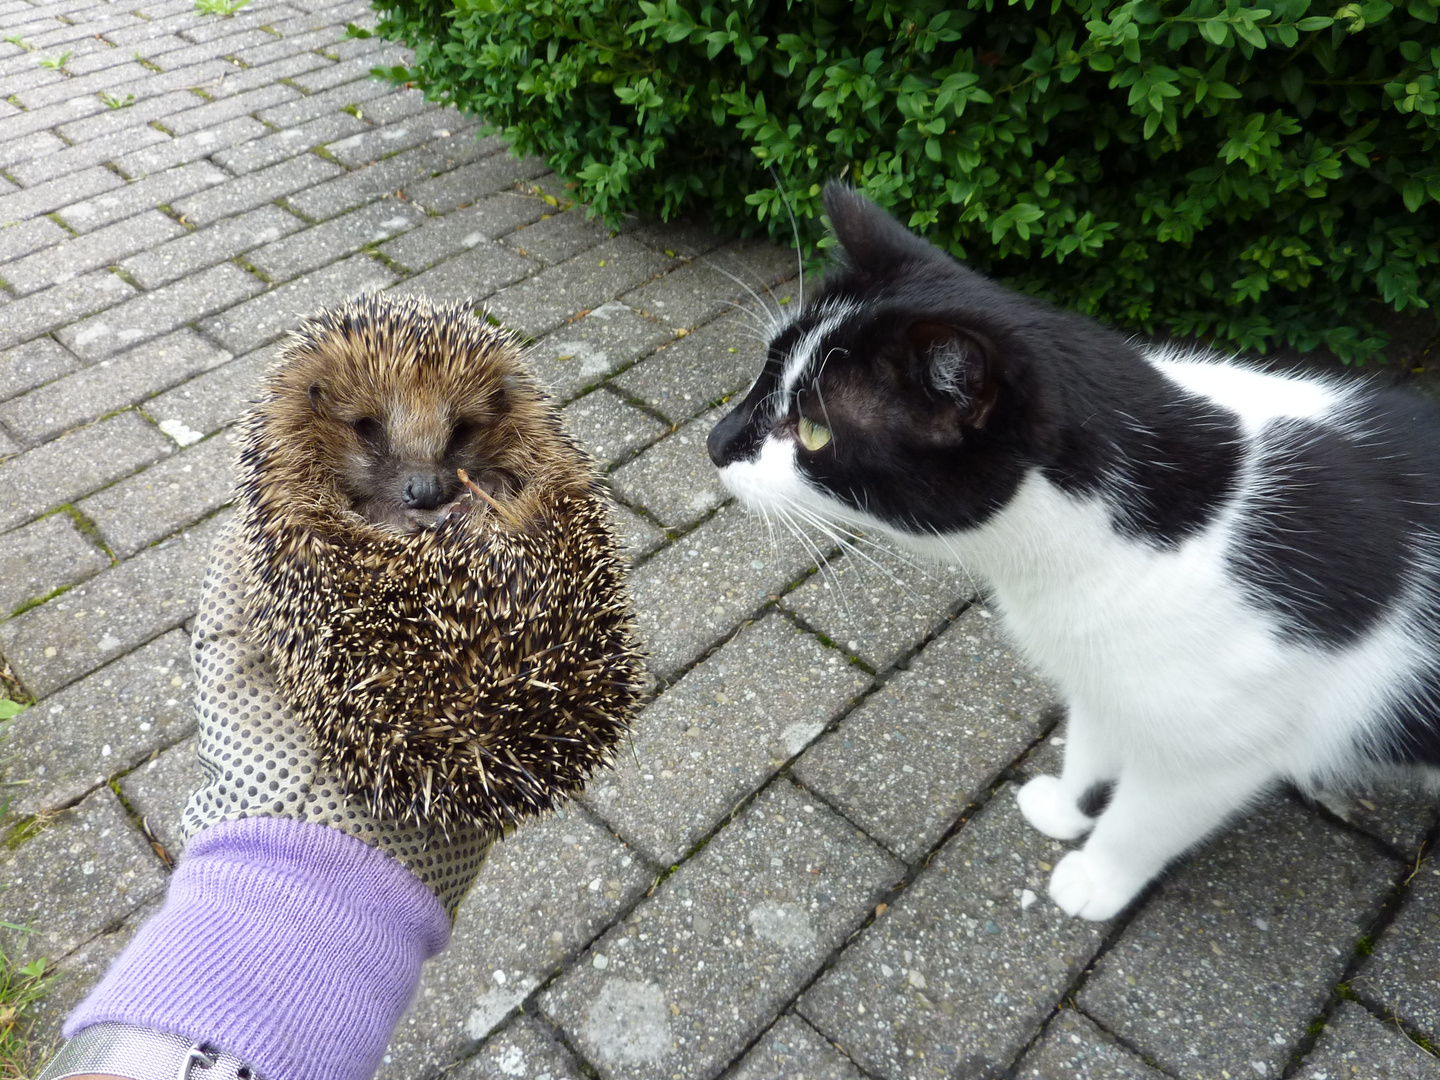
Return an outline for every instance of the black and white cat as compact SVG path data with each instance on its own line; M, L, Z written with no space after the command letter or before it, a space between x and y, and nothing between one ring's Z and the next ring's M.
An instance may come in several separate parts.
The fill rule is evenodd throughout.
M1031 825L1053 838L1090 838L1055 866L1049 893L1071 915L1104 920L1121 911L1165 865L1283 780L1315 795L1396 766L1433 779L1440 764L1440 408L1398 391L1266 373L1200 349L1148 349L1088 320L1007 290L951 259L846 187L830 186L824 201L845 257L814 299L772 338L763 371L746 397L710 434L709 450L725 485L751 508L881 533L911 551L962 564L985 583L1011 637L1063 695L1069 715L1062 776L1033 778L1018 795Z

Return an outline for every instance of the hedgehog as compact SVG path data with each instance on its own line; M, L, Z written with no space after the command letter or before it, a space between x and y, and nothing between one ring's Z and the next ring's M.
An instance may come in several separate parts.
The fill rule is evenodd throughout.
M439 827L468 822L498 833L578 792L627 731L641 692L641 666L621 555L594 464L562 429L557 411L523 366L519 339L472 314L467 305L370 295L312 316L290 337L242 423L237 525L248 624L274 665L279 690L310 733L322 764L378 817Z

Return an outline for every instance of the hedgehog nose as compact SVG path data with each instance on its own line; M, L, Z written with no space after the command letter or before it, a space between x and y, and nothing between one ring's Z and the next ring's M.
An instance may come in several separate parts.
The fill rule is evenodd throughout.
M443 489L438 477L431 473L412 474L405 482L402 493L402 499L407 508L428 510L436 508L443 499Z

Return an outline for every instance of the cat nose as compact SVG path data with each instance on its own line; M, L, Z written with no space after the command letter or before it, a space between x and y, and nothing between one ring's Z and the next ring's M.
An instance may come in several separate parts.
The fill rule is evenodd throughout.
M437 508L443 497L443 488L438 477L433 473L416 473L408 477L402 489L402 501L407 508L425 510Z
M717 468L722 468L744 456L741 449L742 441L740 437L744 432L750 411L742 405L720 420L711 431L707 439L707 448L710 458Z

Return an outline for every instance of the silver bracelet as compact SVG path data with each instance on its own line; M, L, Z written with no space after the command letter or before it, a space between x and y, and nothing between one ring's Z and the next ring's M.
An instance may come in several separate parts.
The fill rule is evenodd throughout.
M87 1027L66 1043L36 1080L58 1080L90 1074L105 1074L137 1080L263 1080L256 1071L236 1057L209 1044L196 1041L177 1034L131 1024L108 1022Z

